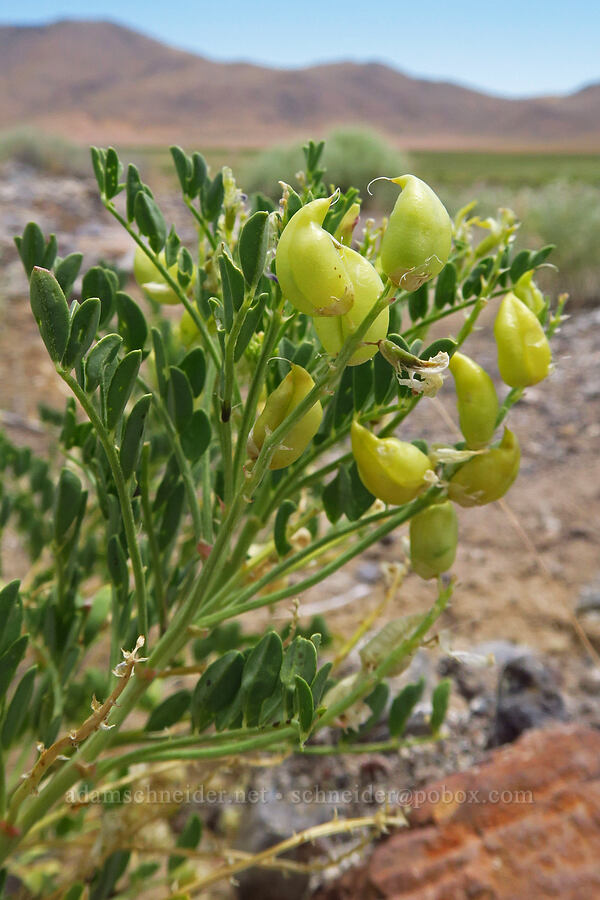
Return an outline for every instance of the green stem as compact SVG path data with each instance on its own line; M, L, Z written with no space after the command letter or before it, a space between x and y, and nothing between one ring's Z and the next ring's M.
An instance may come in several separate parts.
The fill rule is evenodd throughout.
M135 232L124 217L120 215L113 203L105 200L104 205L107 210L122 226L148 257L166 282L176 294L192 318L201 335L204 344L215 364L220 366L220 356L208 331L205 323L194 306L178 283L170 274L168 270L161 262L158 255L148 248L142 240Z
M333 706L328 708L319 720L313 731L317 731L332 724L345 710L372 691L377 684L393 672L399 662L413 654L419 647L429 630L445 609L452 595L453 586L451 582L447 587L440 590L436 601L431 608L411 634L371 672L363 678L358 678L356 685L348 695Z
M152 394L154 405L164 427L172 450L177 460L184 485L186 497L192 518L195 538L199 540L202 534L202 522L196 487L190 464L183 450L179 436L169 414L162 397L149 386L143 379L138 377L138 381L145 391Z
M336 745L318 744L309 745L305 744L298 752L305 755L323 756L327 755L368 754L392 752L398 752L402 749L432 743L438 739L432 735L412 739L392 738L386 741L366 743L349 744L342 741Z
M510 409L520 400L526 390L521 387L516 388L512 388L505 399L499 410L495 426L496 428L502 423Z
M241 740L221 743L216 746L182 748L181 745L170 747L161 747L157 745L142 749L137 749L121 755L113 757L104 761L97 766L96 771L98 777L102 777L113 768L121 768L143 761L148 762L152 761L213 759L250 752L290 740L297 739L299 733L295 727L286 728L273 730Z
M227 607L217 612L201 616L197 623L198 627L211 627L226 619L263 606L269 606L291 596L298 595L328 577L364 550L431 504L440 494L440 489L434 486L419 498L391 513L387 510L370 517L371 522L383 519L388 519L325 566L321 567L314 573L300 582L270 594L250 599L267 584L286 573L290 562L293 569L298 567L301 555L304 560L315 552L315 545L300 552L275 568L235 597ZM368 522L359 520L322 539L321 544L332 542L365 526ZM214 606L221 597L217 595L209 605Z
M167 616L161 559L153 523L152 511L150 502L149 491L150 478L149 473L150 443L146 442L143 446L141 458L141 474L139 483L141 495L142 518L147 537L152 563L152 570L158 611L159 615L161 634L166 630ZM111 660L113 667L117 662Z
M76 397L92 424L105 451L118 494L128 550L132 565L135 587L139 631L147 641L148 627L146 589L144 573L137 537L131 502L116 449L93 404L76 380L68 372L57 366L57 371Z
M241 422L238 433L234 462L234 468L236 483L236 489L243 475L242 471L246 453L247 440L255 417L259 399L265 381L267 365L278 339L279 328L281 323L281 311L282 299L279 291L277 306L273 313L272 317L264 337L261 353L248 393L245 403Z
M437 313L433 314L418 321L418 323L404 331L401 335L407 340L420 331L425 326L429 326L440 320L453 314L458 311L474 306L480 298L477 297L446 308ZM505 289L488 295L487 299L493 299L506 293Z
M208 226L204 218L195 207L192 200L188 197L184 197L184 201L203 233L210 243L213 250L216 250L217 244L216 238Z

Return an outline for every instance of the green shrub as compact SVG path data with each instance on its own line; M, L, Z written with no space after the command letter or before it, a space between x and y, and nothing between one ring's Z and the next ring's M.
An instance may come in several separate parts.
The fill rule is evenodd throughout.
M60 137L45 134L33 128L21 127L0 133L0 161L11 159L16 160L41 172L54 175L70 175L82 177L89 173L87 151Z
M323 156L324 180L327 184L334 184L344 191L354 184L364 195L365 202L370 198L365 189L371 180L381 175L396 176L411 170L405 155L394 148L383 138L375 132L366 129L340 128L328 135ZM259 191L275 198L280 192L278 181L282 180L297 186L297 174L304 164L302 148L300 143L272 148L261 153L248 163L243 175L245 186L250 192ZM381 185L377 192L378 204L389 205L390 198L398 192Z

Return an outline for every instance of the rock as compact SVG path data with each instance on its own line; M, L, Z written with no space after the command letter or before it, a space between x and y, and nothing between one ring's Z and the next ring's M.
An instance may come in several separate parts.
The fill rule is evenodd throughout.
M438 671L441 677L450 676L455 682L458 690L463 697L469 701L483 693L485 688L481 670L462 662L455 658L448 656L441 659L438 665Z
M382 569L380 564L368 561L364 561L359 564L356 571L356 577L358 581L364 582L370 584L374 584L380 581L382 577Z
M518 658L531 653L530 649L524 645L505 640L493 640L480 643L471 648L471 652L475 655L486 657L491 656L497 666L502 666L511 661Z
M321 890L314 900L461 900L472 897L481 900L514 900L520 898L559 897L563 900L580 900L600 896L600 732L585 727L560 725L526 733L516 744L494 751L483 764L424 787L424 800L410 815L411 829L398 832L377 847L366 866L347 872L337 883Z
M528 729L539 727L548 721L565 718L565 703L558 688L556 674L548 667L531 655L524 655L507 663L503 668L499 678L495 721L490 739L490 745L494 746L513 741Z
M595 695L600 695L600 669L594 668L582 675L579 681L579 688L587 694Z
M276 769L257 772L252 787L259 799L255 802L246 804L236 841L236 848L247 852L256 853L282 841L295 833L330 820L334 814L334 808L330 803L313 801L315 784L309 773L303 771L303 759L287 761ZM303 900L308 890L310 877L308 873L289 873L260 868L253 868L236 875L237 886L236 893L239 900L253 900L259 896L262 900ZM307 862L319 849L310 844L305 844L285 856L300 862ZM307 800L303 802L303 791L307 791Z

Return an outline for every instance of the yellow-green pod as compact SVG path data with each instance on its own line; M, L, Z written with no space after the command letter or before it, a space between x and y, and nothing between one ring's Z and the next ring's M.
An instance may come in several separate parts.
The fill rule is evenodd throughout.
M414 614L395 619L385 624L381 630L362 647L359 653L363 669L369 672L374 670L408 638L422 622L423 618L422 614ZM388 676L395 676L400 674L408 668L416 651L405 656L388 672Z
M460 427L468 447L472 449L479 449L486 446L492 440L499 411L497 394L492 380L482 367L465 355L455 352L450 361L449 367L455 381Z
M313 200L296 212L283 230L276 252L276 273L284 297L301 312L315 316L337 316L348 312L354 301L354 291L352 282L343 262L341 252L342 246L321 226L331 204L331 198Z
M499 371L504 382L511 387L522 388L533 385L541 381L549 374L551 365L551 350L542 326L534 313L511 292L506 295L501 304L494 325L494 333L497 347Z
M184 310L179 323L179 336L182 344L187 348L192 346L199 341L201 334L196 324L187 309Z
M354 332L374 305L383 290L383 283L373 265L359 253L348 247L342 247L340 252L345 267L352 281L354 292L354 303L350 311L342 316L328 317L314 317L313 322L317 334L326 351L335 357L345 342ZM387 306L377 317L366 333L360 346L354 352L347 365L359 365L374 356L377 351L376 343L386 337L389 325L389 310Z
M516 296L537 316L545 308L545 302L543 294L533 280L534 270L529 270L520 277L514 286L513 291Z
M450 479L448 490L449 499L461 506L468 507L487 504L499 499L506 494L518 475L520 460L520 448L516 436L506 427L503 437L498 447L494 447L468 460Z
M257 458L265 440L287 417L313 389L314 381L308 372L302 367L292 364L291 370L274 391L268 396L264 408L255 423L248 441L248 455L253 459ZM321 404L318 400L301 419L292 427L283 440L283 444L275 451L270 463L270 469L282 469L298 459L312 440L319 428L323 416Z
M344 215L333 236L342 244L346 246L351 246L354 230L359 220L360 207L360 203L353 203Z
M414 291L441 271L449 257L452 239L452 222L442 202L427 184L413 175L405 175L390 180L403 187L393 209L381 242L381 262L383 270L393 283L407 291Z
M148 298L156 302L167 305L176 305L181 302L179 296L165 280L160 272L144 252L141 247L137 246L135 251L133 267L134 276L137 283ZM178 265L175 263L167 269L170 276L177 282ZM158 256L162 265L166 266L165 254L162 250ZM196 280L196 270L195 267L190 284L187 288L188 292Z
M410 556L412 569L423 579L435 578L451 568L455 560L458 538L458 521L453 504L449 501L431 506L411 518L409 530L410 540Z
M354 420L351 429L352 450L361 480L367 489L377 498L388 504L399 505L409 502L417 496L426 485L426 472L432 468L429 457L411 443L403 442L393 437L380 439Z

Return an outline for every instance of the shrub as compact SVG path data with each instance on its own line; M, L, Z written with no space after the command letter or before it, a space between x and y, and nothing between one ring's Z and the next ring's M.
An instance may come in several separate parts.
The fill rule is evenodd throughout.
M389 175L410 169L406 156L390 146L386 140L375 132L366 129L340 128L327 135L322 161L325 182L340 188L344 192L353 186L359 188L367 204L370 199L365 189L371 180L383 174ZM296 176L303 166L302 146L298 143L263 151L247 164L243 172L244 185L251 192L259 191L271 197L278 196L280 189L278 183L280 179L296 186ZM391 192L386 194L383 184L378 192L378 203L389 203Z
M81 897L89 880L92 898L111 896L122 877L128 894L165 885L194 897L217 878L230 878L254 860L236 857L208 875L194 870L192 857L203 833L200 821L190 816L177 842L153 841L155 859L132 868L137 832L173 810L126 806L132 784L141 777L151 785L165 777L165 763L217 765L220 758L242 763L254 754L341 754L386 719L389 736L377 748L398 751L409 714L423 694L423 682L404 685L388 707L389 693L442 614L455 586L449 574L459 537L452 502L468 508L500 498L511 487L519 468L519 440L503 423L527 386L549 374L549 338L561 319L545 299L535 313L510 291L526 272L537 272L552 248L514 253L515 218L507 210L486 222L487 240L475 245L473 217L464 209L453 223L435 193L412 176L384 231L369 226L355 249L350 246L356 189L330 195L322 179L322 145L307 144L300 193L286 187L278 210L250 209L229 168L210 176L202 155L171 148L184 202L198 227L197 257L179 241L134 165L124 175L116 151L92 149L92 159L103 205L142 250L135 269L145 301L125 293L113 269L99 264L84 272L80 297L72 295L83 257L59 258L57 242L32 222L15 241L30 282L31 308L56 373L71 393L64 408L43 414L54 439L47 458L0 438L0 522L21 532L32 569L0 590L0 737L2 748L0 859L37 894ZM327 621L290 619L277 631L267 613L322 581L387 535L411 522L411 565L432 587L429 607L383 624L377 609L331 661L326 659ZM468 340L482 310L506 293L495 328L503 375L512 387L499 398L484 371L462 357L455 374L464 439L451 446L401 441L394 434L419 403L442 389L451 355ZM431 694L430 738L439 736L448 703L449 682L442 681ZM429 329L460 310L462 323L454 338L429 339ZM402 822L401 817L382 809L358 823L376 831ZM390 567L387 600L393 600L409 565L408 558ZM341 679L339 666L358 643L360 663ZM319 829L320 835L357 827L337 818ZM162 312L166 303L182 312L180 324ZM310 830L291 839L295 844L315 837ZM249 621L243 614L259 609L264 617Z

